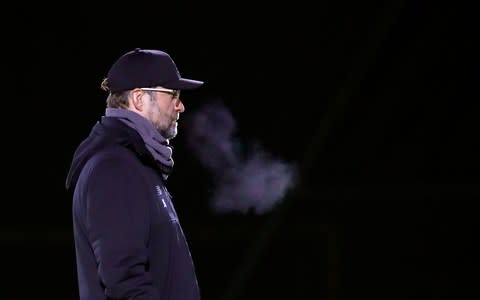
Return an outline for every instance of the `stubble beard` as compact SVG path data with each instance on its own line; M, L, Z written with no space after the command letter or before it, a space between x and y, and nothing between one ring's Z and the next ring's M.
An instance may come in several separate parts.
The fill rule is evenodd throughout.
M176 122L172 123L174 124L171 123L167 125L157 124L156 128L159 133L165 138L170 140L171 139L175 138L177 135L178 131Z

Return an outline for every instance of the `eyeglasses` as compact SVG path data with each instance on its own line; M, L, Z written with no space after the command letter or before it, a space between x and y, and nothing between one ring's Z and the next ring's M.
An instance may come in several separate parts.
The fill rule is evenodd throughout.
M180 90L167 89L163 88L140 88L141 90L146 91L154 91L167 93L173 96L173 98L177 98L177 100L180 96Z

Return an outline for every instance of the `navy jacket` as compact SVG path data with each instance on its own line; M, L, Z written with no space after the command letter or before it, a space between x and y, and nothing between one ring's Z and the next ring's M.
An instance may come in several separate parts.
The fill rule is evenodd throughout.
M90 134L76 149L66 183L68 189L73 189L73 201L72 205L74 237L80 299L85 300L115 299L196 300L201 299L191 255L177 215L161 175L162 170L146 148L139 134L119 120L111 117L103 117L93 128Z

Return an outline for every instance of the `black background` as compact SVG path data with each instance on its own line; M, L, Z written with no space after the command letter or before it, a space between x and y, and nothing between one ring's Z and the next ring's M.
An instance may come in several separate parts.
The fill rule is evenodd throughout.
M478 296L477 202L479 198L478 119L479 97L478 20L474 8L461 2L444 4L424 1L357 2L353 1L326 1L307 5L300 2L271 3L181 1L174 4L156 2L117 4L113 7L89 6L80 3L17 5L5 11L12 19L3 21L3 72L3 127L4 193L2 201L1 245L3 262L2 299L78 299L71 220L71 198L63 186L74 149L104 111L106 95L98 86L116 57L136 47L162 49L171 54L183 76L206 81L198 92L182 94L189 116L212 98L221 98L236 119L239 139L260 141L269 152L300 167L301 181L276 208L266 214L240 213L214 214L207 205L213 181L186 147L184 124L179 124L180 134L173 142L176 168L168 183L195 259L203 300L264 299L356 299L361 298L402 299L459 299Z

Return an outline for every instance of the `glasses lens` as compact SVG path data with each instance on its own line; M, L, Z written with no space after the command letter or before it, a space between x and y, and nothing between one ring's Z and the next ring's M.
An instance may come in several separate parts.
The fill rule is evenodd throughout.
M167 93L171 95L175 98L179 98L180 96L180 90L174 90L159 88L141 88L142 90L147 91L151 91Z

